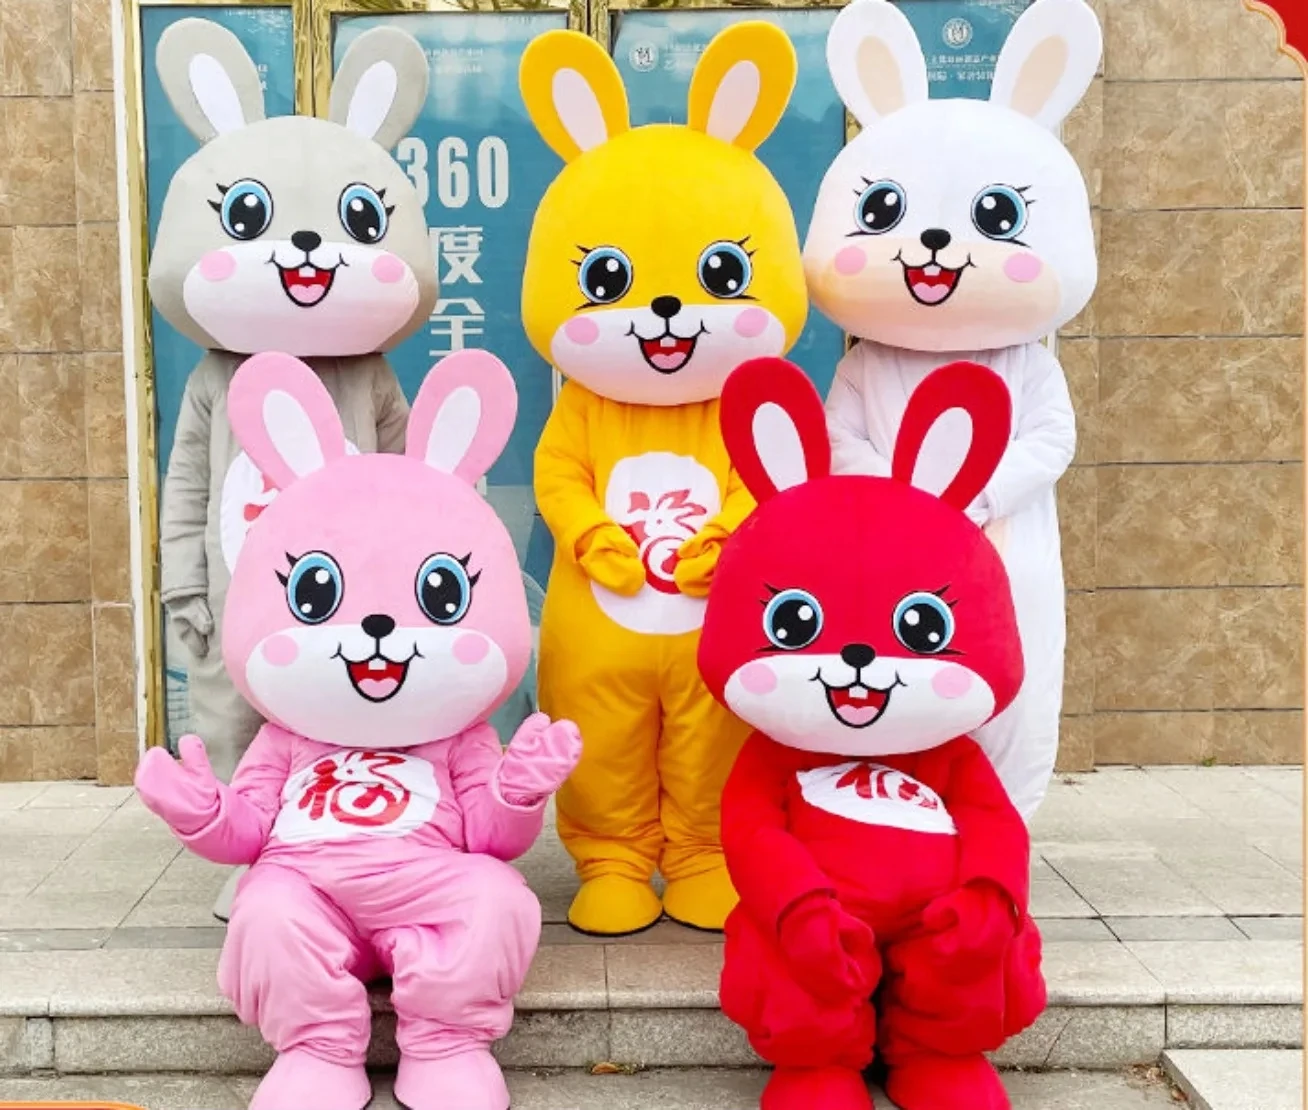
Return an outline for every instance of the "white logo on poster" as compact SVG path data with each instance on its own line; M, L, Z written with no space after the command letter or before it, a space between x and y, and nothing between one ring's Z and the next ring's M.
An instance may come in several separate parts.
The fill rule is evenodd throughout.
M944 26L942 33L942 37L945 44L954 49L961 49L969 44L973 37L973 28L970 22L964 18L958 17L949 20Z
M674 578L678 549L721 510L721 497L715 477L696 458L664 452L653 452L623 459L614 467L605 491L605 511L636 542L646 574L646 584L634 597L622 597L592 583L593 591L602 610L621 626L642 634L681 634L702 626L706 601L681 595Z
M659 56L657 47L650 43L641 43L632 47L629 57L632 68L638 72L649 72L657 67Z
M427 760L392 751L340 750L316 760L287 780L282 793L282 806L273 829L273 837L285 843L344 840L363 836L402 837L432 820L441 796L433 768Z
M929 834L956 835L956 825L936 792L906 774L877 763L855 761L799 773L797 777L803 797L811 805L828 813L863 824L896 828Z
M220 508L219 530L222 555L229 572L233 569L248 529L276 496L277 490L263 475L245 452L241 452L233 461L224 480ZM359 455L357 447L347 441L346 448L347 454Z

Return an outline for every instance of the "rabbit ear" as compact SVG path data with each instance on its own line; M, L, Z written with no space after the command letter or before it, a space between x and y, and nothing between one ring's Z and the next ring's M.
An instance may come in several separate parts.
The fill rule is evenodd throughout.
M621 77L609 54L594 39L575 31L553 30L533 40L524 51L519 70L519 86L528 112L541 137L567 163L584 153L629 130L629 107Z
M1056 129L1086 93L1098 69L1102 53L1102 31L1095 13L1083 0L1036 0L1017 21L999 55L989 101L1015 110L1051 130Z
M761 21L749 21L730 26L713 38L697 63L691 81L688 104L689 127L751 151L757 149L773 131L785 110L795 86L798 66L795 50L787 35L773 24Z
M780 358L757 358L742 363L729 376L723 390L720 412L721 431L732 463L754 498L760 503L786 489L830 474L831 453L822 400L812 382L796 365Z
M517 416L517 393L508 367L487 351L468 349L447 356L429 372L419 390L409 419L405 453L437 470L455 475L473 486L486 474L505 448Z
M207 142L219 135L238 130L264 118L264 98L258 71L237 36L217 23L201 18L185 18L170 25L161 35L156 51L156 67L165 92L178 118L200 142Z
M347 451L341 419L325 386L310 367L290 355L264 352L248 358L238 369L229 387L227 402L229 420L236 438L256 466L279 490L343 457Z
M928 83L926 62L915 31L906 16L887 0L853 0L835 18L827 39L827 62L833 82L843 102L862 127L866 129L882 118L928 98Z
M1009 441L1012 417L1012 401L1008 388L995 372L976 363L958 362L940 367L927 376L913 392L901 423L893 454L892 478L905 484L914 485L914 474L927 435L946 413L958 409L966 413L971 425L970 443L960 468L939 497L944 502L960 510L966 509L984 489L997 468Z
M390 150L404 137L422 110L428 92L429 72L426 55L412 36L393 27L378 27L364 33L349 46L333 80L327 118Z

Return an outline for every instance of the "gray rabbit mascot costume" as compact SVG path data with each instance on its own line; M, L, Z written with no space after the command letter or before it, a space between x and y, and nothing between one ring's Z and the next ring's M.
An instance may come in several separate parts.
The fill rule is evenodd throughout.
M217 775L228 780L262 722L232 686L220 658L221 622L232 562L245 531L275 494L235 441L227 417L227 389L239 365L251 354L273 351L299 356L317 373L337 406L351 450L402 452L409 406L383 354L416 331L429 316L437 296L436 272L420 198L388 152L411 126L427 96L427 60L415 39L392 28L375 29L357 39L335 75L328 120L298 116L266 119L258 70L235 35L209 20L187 18L171 26L159 42L156 66L175 113L203 145L174 176L165 199L149 273L149 293L162 316L206 351L187 382L164 486L161 523L162 601L188 652L192 728L205 736Z

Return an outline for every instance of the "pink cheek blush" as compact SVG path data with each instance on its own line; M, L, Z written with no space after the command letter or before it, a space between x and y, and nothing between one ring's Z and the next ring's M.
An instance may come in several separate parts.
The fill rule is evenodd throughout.
M372 265L372 274L378 282L385 284L394 284L402 280L405 275L406 268L403 262L393 255L386 253L375 259Z
M947 665L934 675L931 682L933 691L941 698L947 700L955 700L964 696L970 691L973 683L973 674L965 668L954 665Z
M1037 280L1043 272L1043 263L1036 255L1028 253L1020 253L1009 258L1004 264L1004 274L1015 283L1027 284Z
M741 312L735 321L734 328L737 334L744 338L750 339L758 337L766 330L769 320L767 312L759 308L751 307Z
M853 276L858 274L866 267L867 258L863 249L856 246L848 246L839 251L836 255L834 261L834 269L843 276Z
M459 636L455 643L453 649L453 654L459 663L470 666L478 664L485 659L489 652L489 642L484 636L474 633L467 633Z
M230 278L236 270L237 264L233 256L228 252L220 250L207 253L200 259L199 266L200 273L203 278L212 282L221 282Z
M575 317L567 322L564 328L565 335L573 343L580 346L588 346L596 342L599 337L599 328L593 321L586 317Z
M757 696L765 696L773 692L777 686L777 678L775 672L765 663L756 662L748 665L741 671L739 676L741 684L748 693Z
M262 653L266 661L274 667L287 667L293 664L298 657L298 647L294 639L287 635L279 634L268 639L262 646Z

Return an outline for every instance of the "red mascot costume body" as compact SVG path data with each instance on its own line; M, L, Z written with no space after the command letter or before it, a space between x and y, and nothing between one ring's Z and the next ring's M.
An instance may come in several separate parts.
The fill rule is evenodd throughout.
M779 359L744 363L725 385L720 416L729 455L760 506L726 545L712 588L698 659L713 694L755 729L729 778L722 809L723 849L742 902L727 922L721 1005L776 1070L762 1099L763 1110L871 1110L863 1073L877 1047L888 1069L887 1093L904 1110L1005 1110L1010 1102L985 1054L1034 1021L1045 1005L1038 932L1028 913L1029 845L1027 830L971 733L1011 703L1023 678L1022 656L1008 582L996 549L962 512L989 479L1010 436L1010 399L1001 379L983 367L961 363L939 368L914 392L901 428L890 478L832 475L822 403L802 371ZM911 485L918 453L939 417L956 408L967 413L973 430L954 480L938 495Z

